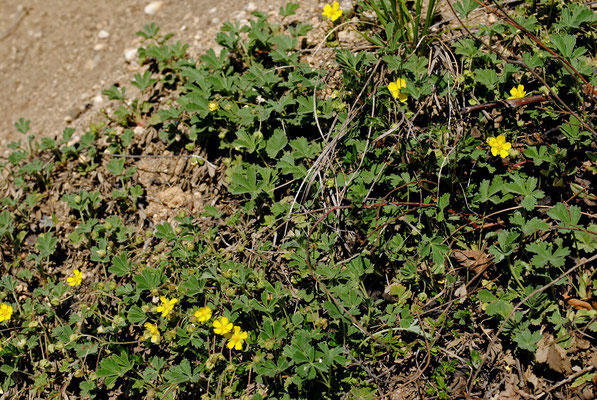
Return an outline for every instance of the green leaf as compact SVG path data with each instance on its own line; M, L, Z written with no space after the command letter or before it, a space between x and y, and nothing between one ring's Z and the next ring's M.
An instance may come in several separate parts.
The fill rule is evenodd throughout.
M112 160L107 164L106 165L106 169L115 176L119 176L123 173L125 161L124 158L112 158Z
M38 236L37 240L36 247L40 254L39 254L41 258L45 258L51 256L55 252L58 239L54 237L51 233L43 233Z
M485 310L488 315L493 316L499 316L503 319L507 318L511 311L512 311L513 307L510 303L504 300L499 299L489 304L488 304Z
M14 125L18 132L25 134L29 131L31 121L29 120L25 120L22 116L19 120L14 123Z
M143 75L137 73L134 75L134 79L135 80L131 81L131 84L136 87L142 92L143 92L149 87L155 84L158 80L151 78L151 72L149 71L145 71Z
M520 175L511 175L512 182L505 184L502 190L504 194L511 193L515 193L524 196L521 205L528 211L532 210L537 203L537 199L541 199L546 196L542 190L535 190L537 186L538 181L535 177L530 177L525 180Z
M231 145L240 148L245 148L249 154L254 152L256 148L257 144L256 140L254 135L249 134L243 129L241 129L236 132L237 138Z
M573 54L574 48L576 44L576 36L568 34L561 34L555 33L550 36L550 40L554 48L564 57L569 59Z
M254 165L250 165L245 168L236 169L231 176L231 183L229 187L230 194L249 194L256 195L259 188L257 181L257 169Z
M288 141L286 135L283 130L277 129L273 134L267 141L266 150L267 154L270 158L275 159L276 155L287 145Z
M559 221L561 226L566 227L577 227L580 219L581 213L580 207L576 206L572 206L569 208L563 203L559 202L552 208L546 213L555 220Z
M187 291L186 295L192 297L196 296L199 294L203 293L204 288L206 283L206 279L199 279L196 275L192 275L182 284L182 288L186 289Z
M127 317L128 321L134 324L141 323L146 322L144 321L148 318L147 317L146 313L142 310L142 308L136 305L133 305L129 310Z
M552 252L552 243L538 242L536 243L530 243L526 246L526 250L535 254L531 260L534 266L540 268L544 267L548 263L555 267L562 267L565 263L565 258L571 253L567 247L560 247L558 246L556 250Z
M128 260L128 254L126 251L118 256L113 256L111 261L112 265L108 269L109 272L114 274L119 277L127 275L131 272L132 265Z
M174 231L172 227L169 222L165 222L161 224L156 226L155 234L154 232L155 237L163 239L169 242L175 240L178 236Z
M578 29L581 25L586 24L597 22L597 15L594 11L587 7L581 4L574 3L566 6L562 9L560 20L556 26L560 29L564 29L571 28Z
M164 377L169 384L179 384L187 382L191 382L193 383L198 382L200 377L197 367L193 372L190 364L189 360L183 359L180 364L176 366L172 366L164 375Z
M116 86L113 86L109 88L102 91L102 94L106 96L111 100L115 100L124 101L125 99L125 94L126 88L124 87L120 89Z
M118 377L122 377L130 370L134 367L134 362L130 361L126 352L122 351L120 356L114 354L108 358L104 358L101 362L99 367L96 372L98 377L105 378L105 382L106 386L111 387Z
M162 279L162 274L160 270L153 268L146 268L139 274L134 276L133 280L137 283L138 290L150 290L159 287L161 283Z
M299 7L298 3L289 2L284 6L280 7L280 9L279 14L283 17L294 15L296 11Z
M542 336L538 330L532 334L528 328L521 332L515 335L513 340L515 341L520 349L529 350L527 351L534 352L536 349L536 344L541 340Z
M477 69L473 72L475 72L475 80L480 83L487 87L489 90L493 90L498 82L498 78L497 74L494 70L488 69Z
M467 18L470 13L474 10L480 6L480 5L473 0L460 0L462 1L455 2L453 6L455 10L459 13L461 18Z
M297 165L293 156L290 152L286 152L280 159L276 166L282 174L292 174L294 179L300 179L306 176L307 172L306 168L301 164Z

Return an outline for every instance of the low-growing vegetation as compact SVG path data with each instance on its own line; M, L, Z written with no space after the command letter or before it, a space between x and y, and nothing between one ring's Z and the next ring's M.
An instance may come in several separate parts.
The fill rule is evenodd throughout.
M186 55L187 47L149 24L138 33L145 42L138 55L144 72L135 74L129 88L112 86L103 92L115 105L85 132L66 127L61 137L37 139L29 133L32 122L21 119L14 124L24 139L10 145L10 156L2 162L2 199L0 215L0 388L8 398L306 399L593 398L597 395L597 260L595 107L597 14L581 2L524 0L503 5L464 0L453 2L386 0L364 0L345 11L334 1L321 9L326 31L317 46L305 39L312 28L294 16L300 5L288 2L276 23L257 10L248 25L225 23L217 37L218 46L194 61ZM323 69L318 61L333 56L333 66ZM345 43L342 32L351 31L357 39Z

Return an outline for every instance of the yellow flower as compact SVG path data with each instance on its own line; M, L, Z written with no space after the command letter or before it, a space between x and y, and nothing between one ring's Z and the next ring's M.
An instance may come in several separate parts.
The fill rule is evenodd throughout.
M228 341L227 346L230 349L242 350L242 345L244 340L248 337L248 333L247 332L243 332L239 326L234 326L234 331Z
M506 141L505 137L503 135L499 135L496 137L491 137L487 139L487 142L491 148L491 153L495 156L499 155L503 158L507 157L509 154L508 150L511 148L511 143Z
M203 322L207 321L211 318L212 314L212 311L210 307L205 306L200 308L196 311L195 310L194 316L196 317L199 322Z
M322 15L331 20L332 22L336 20L342 15L342 10L338 7L340 7L339 3L336 1L334 1L331 6L328 4L325 5L323 10Z
M160 334L157 325L152 324L148 322L147 322L143 325L146 329L144 336L147 340L147 338L151 338L151 342L154 343L158 343L160 339Z
M157 312L161 312L162 313L162 317L166 317L172 311L174 306L178 301L178 299L174 298L170 300L169 300L165 297L161 296L160 299L162 303L162 305L157 307Z
M83 275L81 271L77 269L73 269L73 275L67 278L67 282L69 286L78 286L82 283L82 279Z
M210 112L216 111L219 107L218 103L211 101L213 102L209 102L208 107Z
M397 78L396 82L392 82L388 85L388 89L392 95L395 99L397 98L400 102L404 102L406 101L408 97L405 93L401 93L401 89L405 87L406 87L406 83L405 79L401 78Z
M13 307L10 305L6 303L2 303L1 305L0 303L0 322L5 321L9 321L11 318L13 311Z
M233 329L233 325L226 317L222 317L222 318L213 322L214 332L215 333L223 336L229 333Z
M525 97L526 93L526 92L523 85L518 85L517 87L513 87L510 92L511 96L507 98L509 99L516 99Z

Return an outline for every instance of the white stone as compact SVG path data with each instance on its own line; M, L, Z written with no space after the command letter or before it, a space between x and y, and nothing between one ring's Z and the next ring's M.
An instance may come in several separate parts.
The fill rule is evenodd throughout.
M244 11L245 10L250 13L251 12L255 11L257 8L257 7L254 2L250 2L244 7Z
M134 61L137 57L137 49L135 48L129 48L124 51L124 57L126 62L130 63Z
M136 126L133 130L134 134L138 136L142 135L145 131L145 128L140 126Z
M101 51L102 50L106 47L105 43L99 43L94 46L93 50L97 51Z
M144 12L149 15L153 15L162 8L163 4L163 1L155 1L153 2L152 2L145 7Z
M103 98L101 94L97 94L99 95L94 96L92 100L94 105L96 106L100 105L103 101Z
M99 39L104 39L109 37L109 33L108 32L104 30L100 30L97 35Z
M214 7L208 10L209 15L210 14L214 14L217 10L217 7Z

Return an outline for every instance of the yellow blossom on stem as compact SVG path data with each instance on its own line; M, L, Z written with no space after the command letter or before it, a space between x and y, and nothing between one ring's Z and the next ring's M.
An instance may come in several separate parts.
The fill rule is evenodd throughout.
M209 321L207 320L211 319L212 313L212 311L210 307L205 306L200 308L196 311L195 311L194 315L197 319L197 321L202 322Z
M159 297L162 304L162 305L157 307L157 312L161 312L162 313L162 317L164 317L168 316L171 311L172 311L174 306L178 301L178 299L174 298L170 300L163 296Z
M399 100L400 102L404 102L407 100L408 96L400 91L402 88L406 87L406 83L405 79L401 78L397 78L396 82L392 82L388 85L388 89L394 98Z
M322 15L327 18L331 20L333 22L337 20L342 15L342 11L340 8L340 4L336 1L334 1L331 6L328 4L325 5L323 9Z
M218 334L223 336L229 333L233 328L233 324L225 317L223 317L213 322L214 333Z
M11 318L13 311L13 307L10 305L6 303L2 303L1 305L0 303L0 322L5 321L9 321Z
M150 338L152 343L158 343L160 339L160 334L157 325L153 324L149 322L145 322L144 326L146 330L144 337L146 338Z
M242 350L243 341L248 338L248 334L247 332L243 332L239 326L234 326L234 331L230 337L227 346L230 349Z
M510 91L511 96L507 98L510 99L516 99L525 97L526 93L526 92L523 85L518 85L517 87L513 87Z
M509 154L508 150L511 148L511 143L506 141L505 137L503 135L499 135L496 137L491 137L487 139L487 142L491 148L491 152L493 156L497 156L499 154L503 158L507 157Z
M219 108L219 106L217 102L211 101L213 102L209 102L208 107L210 112L214 112L215 111Z
M77 269L73 269L73 275L67 278L67 282L69 286L79 286L82 282L83 275L81 271Z

